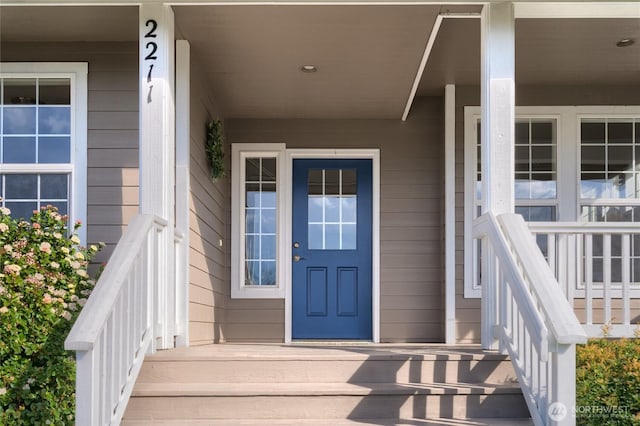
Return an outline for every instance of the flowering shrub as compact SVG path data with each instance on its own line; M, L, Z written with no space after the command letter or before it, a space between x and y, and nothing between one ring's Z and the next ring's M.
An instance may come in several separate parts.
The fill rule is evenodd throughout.
M95 244L86 249L79 246L80 242L77 236L68 230L65 217L60 215L55 207L47 206L34 213L29 222L11 218L9 209L0 206L0 425L27 424L72 424L74 420L75 392L75 363L73 354L64 350L64 340L95 283L88 275L87 266L99 249ZM81 223L76 223L72 231L76 231Z
M576 387L577 425L640 425L640 339L622 339L618 340L604 339L590 340L586 345L577 347Z

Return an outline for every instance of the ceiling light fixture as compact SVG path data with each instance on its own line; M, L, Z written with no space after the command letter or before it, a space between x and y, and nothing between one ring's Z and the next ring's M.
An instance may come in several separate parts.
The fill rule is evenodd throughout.
M300 70L305 73L312 73L317 72L317 67L314 65L305 65L301 66Z
M635 42L635 40L631 38L624 38L620 40L616 43L617 48L618 47L627 47L633 45Z

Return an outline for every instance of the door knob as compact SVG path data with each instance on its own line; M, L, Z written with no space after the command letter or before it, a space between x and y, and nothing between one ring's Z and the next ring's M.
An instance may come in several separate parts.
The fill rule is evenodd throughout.
M304 260L304 258L298 255L294 255L293 257L293 261L295 262L299 262L300 260Z

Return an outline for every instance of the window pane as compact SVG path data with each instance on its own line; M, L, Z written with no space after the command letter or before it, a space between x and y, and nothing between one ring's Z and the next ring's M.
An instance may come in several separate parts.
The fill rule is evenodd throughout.
M529 154L529 146L515 146L515 172L525 172L529 171L529 163L530 159Z
M62 199L66 199L68 195L68 176L63 174L44 174L40 176L41 183L40 181L40 195L41 199L49 199L53 200Z
M555 173L532 173L531 186L531 199L552 199L556 198L557 194L556 177Z
M265 207L276 208L276 184L262 184L261 203L262 201L261 207Z
M260 182L260 158L247 158L245 164L245 180L248 182Z
M245 209L245 232L248 234L259 233L260 227L259 229L260 224L259 219L259 210L253 209Z
M256 183L254 184L246 184L246 192L245 201L246 207L260 207L260 184Z
M316 250L320 250L324 249L323 224L308 224L308 245L309 249Z
M531 151L532 162L531 169L533 171L555 171L555 150L553 146L532 146Z
M265 260L276 260L276 241L274 235L261 235L261 248L260 259Z
M340 170L325 170L325 184L324 195L340 195Z
M249 286L258 285L260 284L260 261L245 261L245 285Z
M356 197L342 197L342 219L343 223L348 223L350 222L355 223L357 219L356 220L357 214L357 210Z
M261 261L261 278L260 285L264 285L276 286L276 261Z
M38 113L39 134L70 134L70 107L40 107Z
M581 146L581 171L605 171L605 146Z
M39 79L39 105L70 105L70 79Z
M276 224L276 209L261 209L261 233L271 233L275 234L277 229Z
M531 125L531 144L555 144L555 120L551 122L548 121L544 122L533 122Z
M308 218L309 222L316 222L323 223L323 213L324 197L320 196L312 196L310 195L308 199Z
M38 163L70 163L70 137L39 137L39 142Z
M518 145L528 145L530 141L529 138L529 122L527 121L525 122L516 122L515 127L515 143Z
M245 259L260 259L260 235L247 235L245 239Z
M275 182L276 180L276 158L262 158L262 181Z
M19 174L9 174L5 176L5 199L37 199L37 175Z
M626 146L608 146L608 171L633 171L633 161L634 157L633 152L633 146L630 145Z
M36 133L36 107L5 107L3 110L3 132L5 135L14 134L32 135Z
M335 225L331 224L325 226L325 249L330 250L340 250L340 225Z
M356 233L356 224L342 224L342 250L354 250L357 248Z
M341 197L337 196L325 196L325 222L335 222L340 223L340 203Z
M600 198L606 191L607 184L606 177L605 173L582 173L580 187L581 185L581 198Z
M37 202L30 201L28 202L16 202L6 201L5 206L11 210L11 216L16 219L22 219L27 220L31 218L35 210L37 210Z
M3 156L2 158L4 163L35 163L36 159L36 142L35 137L3 137Z
M608 144L633 144L633 122L609 122L607 126L608 136Z
M605 126L604 122L592 122L585 120L581 122L581 142L584 144L605 144Z
M356 170L354 169L342 169L342 195L356 195L357 191Z
M10 105L12 104L17 105L36 104L36 79L4 79L4 93L3 100L5 105Z

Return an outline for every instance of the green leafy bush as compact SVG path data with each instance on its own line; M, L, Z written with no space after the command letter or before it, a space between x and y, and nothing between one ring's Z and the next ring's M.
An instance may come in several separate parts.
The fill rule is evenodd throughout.
M72 353L64 350L64 340L96 282L88 278L87 265L99 249L95 244L86 249L79 246L81 240L73 233L81 224L76 222L71 233L66 224L67 218L59 214L56 208L48 206L36 211L29 222L11 218L9 209L0 206L0 425L18 425L73 424L75 401L75 361Z
M623 339L619 340L599 339L590 341L586 345L578 346L577 353L576 387L577 425L640 425L640 339Z

